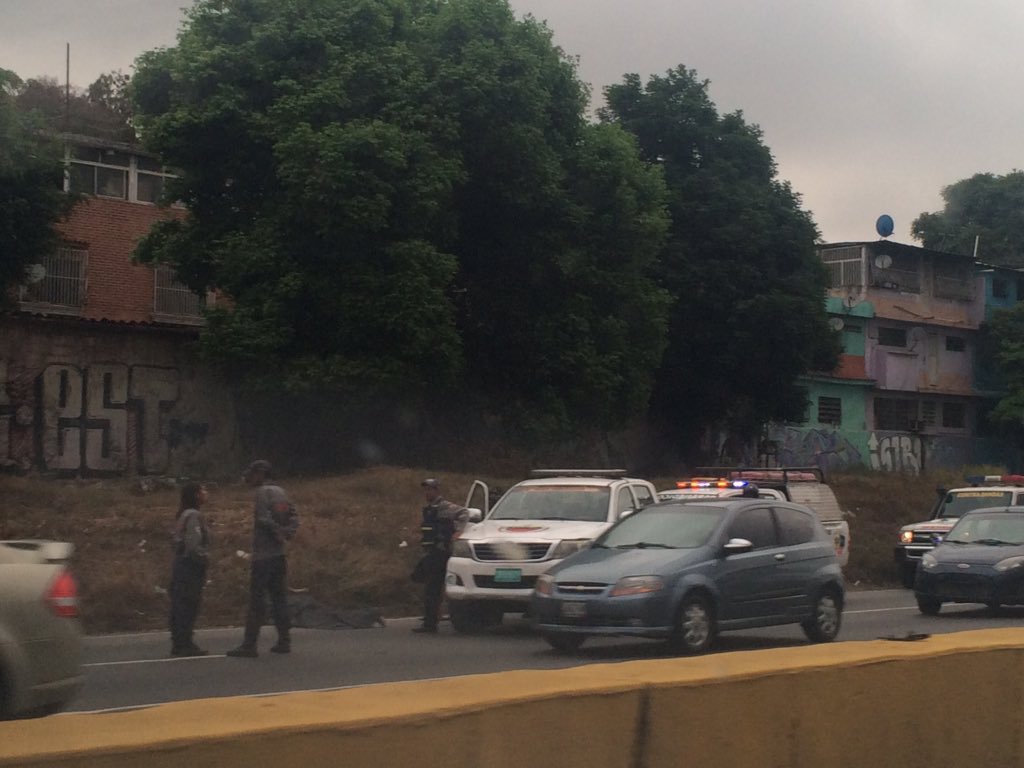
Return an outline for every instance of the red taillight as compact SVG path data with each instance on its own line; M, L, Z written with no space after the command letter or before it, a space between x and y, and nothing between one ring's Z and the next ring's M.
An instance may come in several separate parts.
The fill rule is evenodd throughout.
M69 571L63 570L58 575L52 584L46 598L46 602L57 616L72 618L79 616L77 583Z

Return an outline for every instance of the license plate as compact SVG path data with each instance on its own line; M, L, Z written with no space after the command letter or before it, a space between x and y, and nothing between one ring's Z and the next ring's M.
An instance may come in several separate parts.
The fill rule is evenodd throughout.
M563 602L561 606L561 613L562 617L572 619L579 619L584 617L586 613L586 604L583 602Z
M495 583L520 583L522 579L521 569L515 568L499 568L495 570L494 579Z

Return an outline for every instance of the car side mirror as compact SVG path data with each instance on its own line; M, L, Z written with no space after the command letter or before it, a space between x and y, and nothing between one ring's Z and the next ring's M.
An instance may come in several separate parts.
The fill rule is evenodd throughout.
M468 508L468 523L478 523L482 521L483 517L482 511L477 508Z
M628 509L622 511L618 516L618 520L621 520L633 514L637 510L633 509Z
M726 556L746 553L753 550L753 543L747 539L739 538L732 538L725 544L724 548Z

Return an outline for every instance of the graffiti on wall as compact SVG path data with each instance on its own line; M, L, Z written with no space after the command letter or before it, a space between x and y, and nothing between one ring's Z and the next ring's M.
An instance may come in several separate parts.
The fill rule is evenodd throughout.
M62 363L48 364L41 372L15 371L8 361L0 359L0 464L25 468L35 464L52 471L102 474L127 472L159 473L168 469L170 450L185 439L203 440L209 425L186 423L167 417L179 398L179 370L153 366L132 366L116 363L97 364L83 367Z
M871 468L876 470L891 471L898 471L916 474L920 473L922 465L922 441L919 436L902 433L892 433L882 434L871 432L868 438L868 450Z
M833 470L863 463L861 452L839 431L828 429L803 429L786 427L772 431L770 438L777 443L776 460L780 466L816 466L825 471Z

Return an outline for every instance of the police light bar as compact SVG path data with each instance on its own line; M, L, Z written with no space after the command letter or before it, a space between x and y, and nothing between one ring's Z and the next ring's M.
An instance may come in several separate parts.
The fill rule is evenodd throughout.
M677 488L683 489L690 488L733 488L738 489L746 487L749 481L743 480L733 480L709 478L698 478L696 479L678 481L676 484Z
M1009 474L1007 475L972 475L965 478L967 482L973 486L985 484L1024 485L1024 475L1016 474Z

